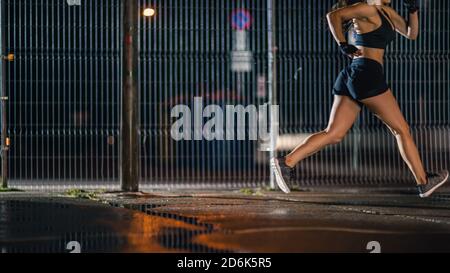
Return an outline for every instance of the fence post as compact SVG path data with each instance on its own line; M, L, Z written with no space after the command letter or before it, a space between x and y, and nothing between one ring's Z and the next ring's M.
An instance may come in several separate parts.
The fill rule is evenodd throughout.
M123 48L122 56L123 60L122 79L122 111L121 134L121 190L126 191L135 192L139 190L139 176L138 171L139 157L138 134L138 100L137 87L138 49L138 31L137 27L138 19L138 1L134 0L122 0L123 8L123 16L122 20L123 26Z

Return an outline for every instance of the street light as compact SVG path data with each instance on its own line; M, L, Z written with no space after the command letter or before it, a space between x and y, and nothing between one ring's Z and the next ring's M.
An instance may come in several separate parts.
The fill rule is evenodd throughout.
M143 15L146 17L153 17L156 13L155 9L151 8L145 8L143 12Z
M13 62L15 59L15 55L13 54L9 54L1 57L6 61Z

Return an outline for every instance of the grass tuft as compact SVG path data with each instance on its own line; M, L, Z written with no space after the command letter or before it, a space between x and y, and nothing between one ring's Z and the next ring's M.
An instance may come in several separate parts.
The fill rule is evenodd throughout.
M67 196L73 198L82 199L86 199L90 200L99 201L98 193L99 194L104 193L104 191L88 191L80 189L70 189L65 192L65 196Z
M6 188L0 187L0 192L22 192L21 190L12 188Z

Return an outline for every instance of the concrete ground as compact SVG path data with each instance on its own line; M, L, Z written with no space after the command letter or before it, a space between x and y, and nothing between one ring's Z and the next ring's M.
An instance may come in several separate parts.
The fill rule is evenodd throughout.
M0 193L0 252L69 252L72 247L68 243L74 241L79 243L81 252L231 252L235 253L250 252L369 252L373 251L390 252L450 252L450 194L443 192L429 199L420 199L408 190L358 189L329 189L321 188L287 195L277 192L259 190L199 192L176 191L132 194L122 193L96 193L89 196L92 200L69 198L65 194L51 193Z

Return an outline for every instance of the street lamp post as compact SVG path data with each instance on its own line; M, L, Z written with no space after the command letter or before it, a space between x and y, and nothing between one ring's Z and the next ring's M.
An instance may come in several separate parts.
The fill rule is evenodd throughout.
M122 104L121 141L121 187L122 191L135 192L139 191L139 174L138 169L139 164L138 115L138 98L137 89L138 49L138 31L137 26L138 18L138 1L134 0L122 0L123 6L123 50L122 55L123 59L122 78Z
M5 62L9 61L10 62L14 61L14 54L3 55L5 51L3 44L4 37L3 24L3 2L4 1L0 0L0 85L1 115L1 142L0 146L1 160L1 180L0 185L3 189L8 187L8 167L7 154L10 144L10 140L7 135L7 107L8 97L5 85Z
M3 52L4 54L3 45L3 13L2 15L3 9L3 1L0 0L0 54L1 58L0 63L0 77L1 99L1 158L2 162L1 171L1 187L6 189L8 185L7 180L7 175L6 173L7 169L7 165L6 140L6 110L5 112L6 102L5 90L4 79L4 63Z

